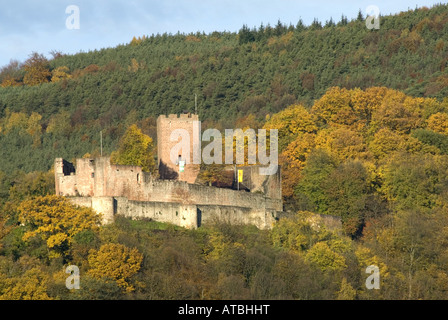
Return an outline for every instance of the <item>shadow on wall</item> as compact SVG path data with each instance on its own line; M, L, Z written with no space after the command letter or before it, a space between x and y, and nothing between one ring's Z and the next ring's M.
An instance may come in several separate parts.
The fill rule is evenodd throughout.
M161 179L163 179L174 180L178 178L178 173L171 168L166 165L163 161L160 161L159 168L159 174Z

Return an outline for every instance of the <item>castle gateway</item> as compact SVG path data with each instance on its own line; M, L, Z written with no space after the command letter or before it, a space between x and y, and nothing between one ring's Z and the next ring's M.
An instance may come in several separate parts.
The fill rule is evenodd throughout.
M146 218L162 222L167 222L188 228L196 228L204 224L218 222L227 222L233 224L252 224L261 229L270 229L283 211L280 168L272 175L259 175L259 166L236 167L242 171L243 180L239 183L240 190L195 184L199 171L199 165L191 163L185 164L181 170L169 160L170 152L173 143L168 141L171 130L179 128L190 131L193 138L194 125L197 115L184 115L159 116L157 123L157 143L160 178L154 177L137 166L118 165L110 164L110 157L88 158L76 159L76 163L72 164L61 158L55 159L55 186L56 194L68 197L74 204L90 207L103 216L103 223L112 223L116 214L137 219Z

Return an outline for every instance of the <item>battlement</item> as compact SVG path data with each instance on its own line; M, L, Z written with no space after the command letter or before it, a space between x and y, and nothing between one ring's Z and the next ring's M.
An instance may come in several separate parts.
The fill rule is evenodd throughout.
M110 157L76 159L75 165L61 158L55 158L55 194L69 197L74 204L90 207L103 214L103 222L108 223L113 221L116 214L128 216L135 218L143 217L193 228L200 226L203 222L224 221L231 223L251 223L260 228L270 228L282 211L283 207L281 192L280 170L273 176L261 176L257 166L239 167L243 172L243 180L239 184L241 191L195 184L200 168L199 164L192 164L193 146L200 141L201 128L198 115L194 114L172 114L159 116L157 120L157 137L158 159L160 179L154 177L137 166L110 164ZM170 153L179 142L171 140L171 133L177 129L185 130L190 138L190 160L185 150L179 150L179 163L172 163ZM184 165L181 171L179 164L181 160Z
M195 134L194 135L195 129L199 134L200 130L200 124L198 115L189 113L187 114L171 114L167 116L163 115L160 115L157 120L157 137L158 159L159 174L162 179L179 180L194 183L199 173L199 165L192 164L193 149ZM170 139L172 132L177 129L181 129L187 132L190 138L190 156L187 160L186 152L188 150L182 150L182 153L178 155L183 161L186 161L185 165L181 171L179 168L178 163L173 163L171 160L171 151L178 142Z
M186 120L195 121L199 121L199 116L196 114L186 113L188 114L169 114L168 116L164 115L161 115L157 118L162 120L165 119L169 119Z
M139 166L111 165L109 156L98 158L76 159L75 171L71 171L72 164L60 158L55 159L55 165L63 165L55 171L56 194L71 197L76 204L92 207L98 212L103 214L103 221L110 222L114 220L114 215L119 214L137 217L149 217L153 219L179 224L178 212L188 212L188 225L193 227L198 226L204 221L209 221L223 219L227 221L251 221L261 228L269 228L274 221L277 213L282 211L283 204L281 198L277 198L275 193L270 193L276 198L271 198L261 192L254 193L188 183L184 181L156 179L148 173L143 172ZM162 216L164 211L172 217Z

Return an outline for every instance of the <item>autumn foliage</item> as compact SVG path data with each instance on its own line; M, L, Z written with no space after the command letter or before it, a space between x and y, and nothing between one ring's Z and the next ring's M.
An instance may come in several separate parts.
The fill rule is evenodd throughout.
M381 30L367 30L361 10L357 19L321 22L316 19L307 27L301 20L295 25L262 26L252 29L245 26L237 33L222 32L134 37L128 45L71 55L53 54L53 60L34 52L23 64L13 60L0 69L0 144L2 148L0 179L0 299L20 300L81 299L201 300L210 299L248 300L253 299L344 300L361 299L416 300L445 299L448 291L448 109L447 4L411 9L394 16L381 16ZM255 226L208 223L195 230L147 220L132 220L116 215L114 224L100 225L98 213L74 206L66 199L54 196L54 173L51 169L54 157L64 156L68 159L100 154L99 132L103 133L104 153L111 154L116 163L139 165L149 172L155 172L155 119L160 114L193 111L192 91L197 94L199 114L206 128L278 129L283 201L285 213L270 230L258 230ZM233 180L223 165L201 167L201 183L222 186ZM67 265L79 266L82 288L68 290L65 286ZM372 264L380 268L380 290L367 290L366 285L366 268Z
M74 236L83 231L96 229L100 223L100 216L90 208L80 207L71 204L66 198L53 195L48 195L43 197L42 196L22 202L18 209L19 215L19 221L26 226L27 230L23 236L23 240L26 241L34 237L39 237L46 242L47 247L54 252L55 255L63 255L72 243Z
M120 141L118 150L111 154L111 162L116 164L125 165L132 165L141 166L143 171L154 173L156 172L156 166L154 156L154 147L152 138L145 134L135 125L131 125L124 134Z
M110 278L116 281L119 286L124 288L127 291L133 291L134 287L129 283L129 279L140 270L143 257L141 253L135 248L131 249L125 246L118 244L111 243L109 244L105 244L97 250L91 250L88 259L90 267L89 274L97 278Z
M386 188L392 176L399 170L391 160L411 157L420 159L426 163L437 163L433 155L446 154L448 146L445 140L447 136L448 105L431 98L416 98L408 96L401 92L383 87L372 87L365 90L332 87L310 108L294 105L269 117L263 128L277 128L279 132L279 142L280 150L279 161L282 166L282 183L284 200L288 207L294 210L308 210L342 217L344 228L347 234L354 236L359 235L365 222L366 217L371 214L372 206L382 207L380 198L385 197L392 202L397 199L397 195L390 195L392 185L398 187L404 181L394 181ZM440 204L445 203L441 195L421 196L427 199L435 197ZM407 188L414 188L417 181L408 184ZM430 158L425 161L422 157Z

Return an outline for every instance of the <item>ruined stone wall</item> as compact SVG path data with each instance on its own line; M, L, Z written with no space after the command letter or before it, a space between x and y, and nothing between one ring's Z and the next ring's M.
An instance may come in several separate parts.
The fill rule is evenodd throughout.
M203 225L207 225L224 222L234 225L254 225L261 229L270 229L275 222L277 215L276 210L257 210L245 207L208 205L199 205L170 202L162 202L150 201L152 202L128 200L126 197L69 197L68 199L74 204L92 208L98 213L102 215L102 220L105 224L113 222L116 215L120 215L134 219L149 219L161 222L170 223L190 229L194 229Z
M187 183L182 181L152 179L149 174L142 172L141 167L133 166L111 165L108 157L92 159L77 159L76 175L65 176L55 175L59 185L59 195L71 196L124 197L134 201L147 201L172 202L186 204L232 206L253 208L259 210L272 209L282 211L282 200L270 198L261 193L254 193Z
M117 214L134 219L151 219L155 221L170 223L187 228L192 229L197 228L200 223L198 220L197 209L196 205L188 205L176 203L157 202L153 202L131 201L124 197L117 198Z
M76 172L75 187L76 193L82 196L95 196L94 188L95 182L94 178L95 170L95 159L85 158L80 159L76 159L76 167L75 165ZM99 193L98 196L102 196Z
M58 195L62 195L62 192L65 192L69 194L74 194L75 192L74 185L75 187L75 169L73 165L65 160L61 158L56 158L54 163L55 183L55 193Z
M111 223L117 213L122 215L134 218L148 218L158 221L171 223L190 228L194 228L204 223L223 221L235 224L253 224L260 228L270 228L274 222L278 212L282 211L283 207L281 199L270 198L261 193L254 193L187 183L183 181L178 181L154 179L150 174L141 171L141 167L133 166L111 165L108 157L92 159L78 159L76 163L76 172L69 172L58 165L64 163L61 158L54 161L58 166L55 175L58 194L70 197L73 203L83 206L91 207L103 216L103 223Z
M79 206L92 208L99 214L101 215L103 224L107 224L112 223L117 212L117 207L115 199L112 197L68 197L71 203Z
M237 170L243 170L243 182L239 184L243 188L247 188L253 193L263 193L266 197L274 199L282 199L281 184L281 168L279 165L276 173L272 175L260 175L260 167L262 166L256 165L250 166L243 166L237 167Z
M254 225L260 229L269 229L273 227L277 217L277 210L258 210L245 207L229 206L205 205L197 205L198 213L198 220L201 224L206 225L225 222L233 225Z
M99 185L97 191L96 196L100 193L105 196L126 196L133 199L138 200L142 198L141 191L142 185L144 182L145 178L148 174L142 171L141 167L137 166L111 165L107 158L98 163L97 169L103 172L101 175L101 179L96 182Z

